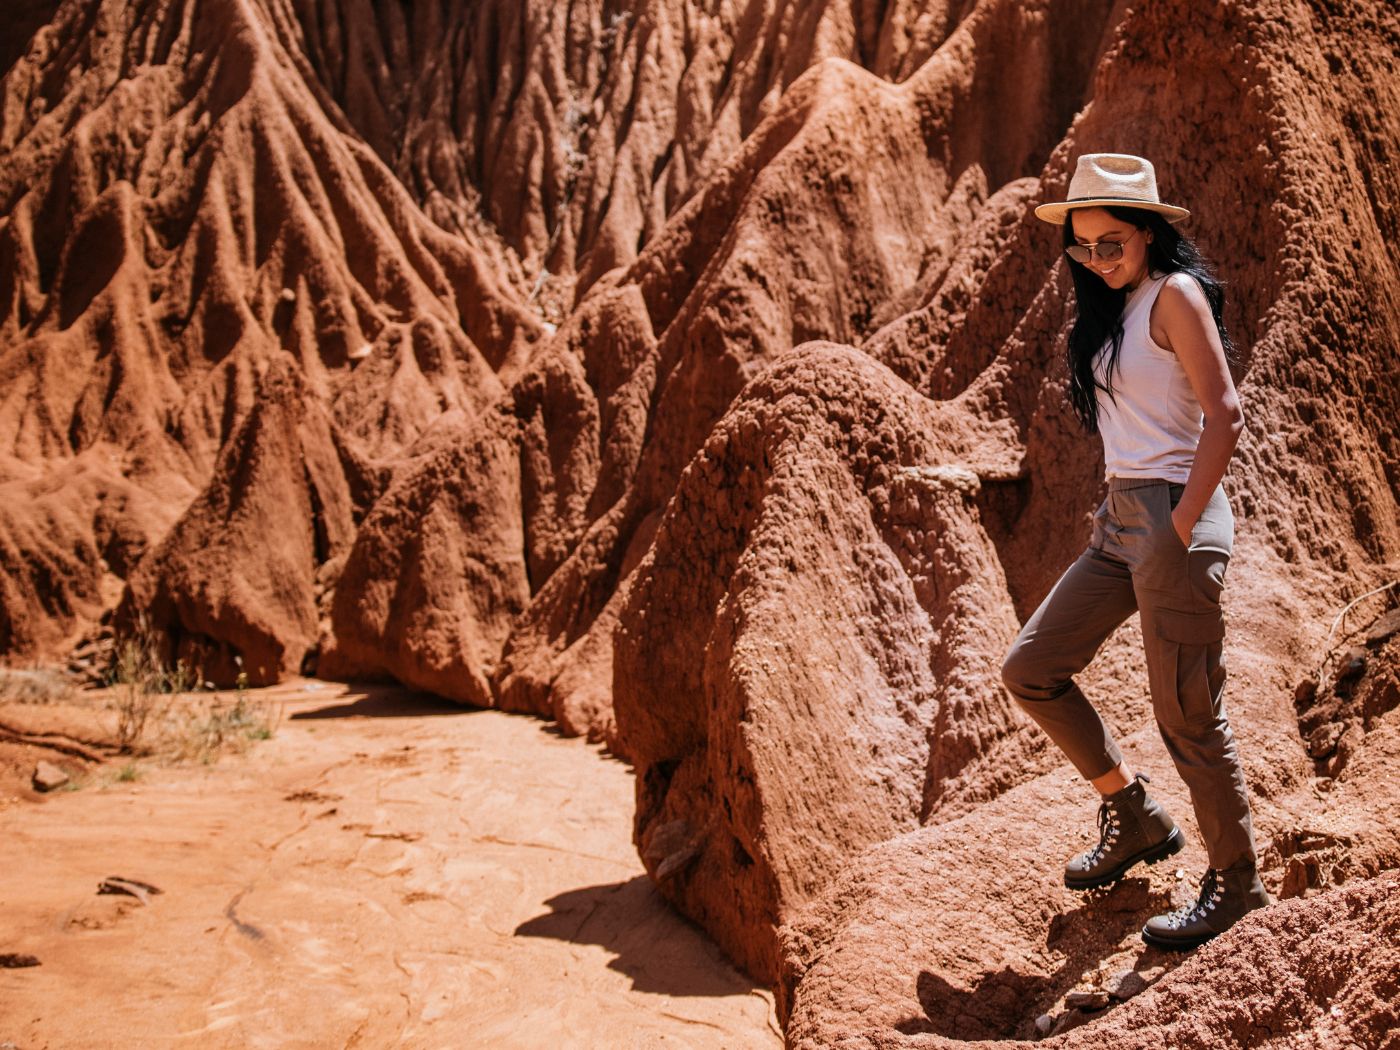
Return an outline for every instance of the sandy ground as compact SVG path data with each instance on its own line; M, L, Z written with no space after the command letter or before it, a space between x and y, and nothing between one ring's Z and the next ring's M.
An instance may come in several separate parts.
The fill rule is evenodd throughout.
M0 806L0 953L33 954L40 966L0 969L0 1048L165 1047L778 1047L771 996L738 973L703 934L678 916L652 891L630 841L633 787L630 769L578 740L560 738L537 720L446 706L407 694L300 681L268 692L285 710L274 738L210 766L143 766L134 783L94 776L84 787L31 800L7 794ZM149 902L95 892L101 879L115 874L160 888Z

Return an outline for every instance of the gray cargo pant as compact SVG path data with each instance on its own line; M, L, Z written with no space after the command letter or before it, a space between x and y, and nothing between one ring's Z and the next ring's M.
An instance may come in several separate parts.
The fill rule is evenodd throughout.
M1223 487L1217 486L1193 530L1189 548L1182 544L1169 519L1185 485L1161 479L1112 477L1107 496L1095 514L1090 545L1062 575L1020 631L1002 666L1003 681L1018 703L1065 753L1082 777L1091 780L1111 771L1123 758L1106 725L1072 678L1090 662L1104 641L1134 610L1140 613L1150 693L1161 736L1189 792L1212 868L1223 869L1254 862L1256 854L1247 789L1222 701L1226 671L1222 653L1224 623L1219 600L1233 541L1233 514Z

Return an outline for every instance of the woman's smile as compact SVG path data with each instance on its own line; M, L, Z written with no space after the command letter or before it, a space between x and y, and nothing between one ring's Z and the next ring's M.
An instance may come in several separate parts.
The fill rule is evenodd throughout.
M1117 218L1102 207L1088 207L1071 212L1068 221L1075 240L1082 247L1094 246L1093 253L1088 261L1080 263L1093 272L1111 288L1132 290L1138 286L1148 273L1148 246L1152 239L1151 232ZM1118 250L1112 262L1099 258L1098 245L1112 246Z

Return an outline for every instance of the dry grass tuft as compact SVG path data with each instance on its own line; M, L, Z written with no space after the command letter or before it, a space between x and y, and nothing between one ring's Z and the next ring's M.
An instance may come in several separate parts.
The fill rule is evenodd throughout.
M243 753L256 741L270 739L280 721L280 706L272 702L255 699L240 686L233 697L193 698L195 702L185 708L169 735L167 748L169 757L177 761L213 762L222 752Z
M0 700L39 704L72 700L79 692L74 682L60 670L49 668L12 669L0 667Z

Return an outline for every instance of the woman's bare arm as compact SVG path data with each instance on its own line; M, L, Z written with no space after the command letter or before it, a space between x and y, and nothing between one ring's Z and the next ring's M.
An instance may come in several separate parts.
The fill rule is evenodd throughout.
M1217 329L1203 290L1190 275L1177 273L1168 278L1154 305L1150 321L1151 336L1163 347L1175 353L1202 408L1204 424L1193 463L1185 487L1171 518L1182 544L1189 546L1191 531L1217 485L1223 477L1244 426L1244 417Z

